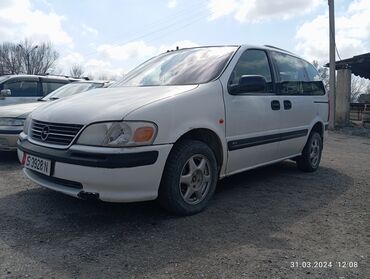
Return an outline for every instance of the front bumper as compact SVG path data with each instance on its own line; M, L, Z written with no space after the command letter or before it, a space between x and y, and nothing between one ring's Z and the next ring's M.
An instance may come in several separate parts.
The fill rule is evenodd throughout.
M21 130L0 130L0 151L14 151L17 149L17 145L18 135L23 131Z
M171 144L128 148L116 148L94 147L75 145L66 150L58 150L39 146L31 143L25 139L18 142L18 157L21 162L25 153L29 154L53 161L52 162L52 171L51 176L46 176L25 168L23 170L26 176L36 183L47 188L75 197L83 197L89 194L99 197L100 200L111 202L130 202L150 200L156 199L165 163L172 146Z

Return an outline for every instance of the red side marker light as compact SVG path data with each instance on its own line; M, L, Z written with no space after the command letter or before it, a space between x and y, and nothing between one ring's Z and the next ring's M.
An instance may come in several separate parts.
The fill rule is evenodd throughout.
M27 155L25 154L27 153L23 153L22 162L21 160L21 165L24 165L26 160Z

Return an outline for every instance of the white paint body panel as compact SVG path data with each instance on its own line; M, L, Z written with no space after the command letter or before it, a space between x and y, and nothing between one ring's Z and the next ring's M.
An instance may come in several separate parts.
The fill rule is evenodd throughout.
M13 117L26 118L28 114L37 108L43 105L45 105L45 102L37 101L36 102L22 103L23 104L9 105L1 107L0 108L0 117Z
M300 154L307 140L307 136L280 142L264 144L232 151L228 151L227 142L236 140L276 134L304 129L310 130L318 122L324 126L327 122L327 106L312 102L317 99L327 101L327 95L314 97L296 96L280 96L275 94L236 96L230 95L227 90L227 81L239 57L249 46L242 46L236 53L219 78L206 84L181 86L129 87L100 89L84 93L51 103L31 113L33 119L49 122L87 125L95 122L124 120L133 121L152 121L159 127L153 146L133 148L104 148L73 145L69 148L93 153L106 152L128 153L132 152L157 150L159 154L158 160L152 165L130 168L110 169L89 167L56 162L55 169L55 177L82 183L84 192L99 193L101 199L105 201L123 202L149 200L155 199L158 194L158 189L166 161L173 145L183 135L189 131L200 128L210 130L218 136L222 145L223 160L220 172L221 177L290 158ZM38 184L76 197L79 191L40 179L25 169L26 175ZM271 100L280 100L282 110L272 111ZM283 110L283 101L287 99L291 100L293 109L289 111ZM22 159L22 151L18 150L18 154Z
M21 104L26 103L24 104L37 102L37 101L40 97L41 96L37 96L35 97L1 97L0 100L0 107L3 106L14 105Z
M294 131L297 130L309 130L315 123L312 124L313 119L315 119L316 115L316 107L313 101L315 96L278 96L278 99L282 105L280 122L281 121L280 127L281 133ZM293 139L281 141L279 143L279 157L290 156L302 152L304 146L307 140L307 137L299 137ZM292 108L288 110L284 109L283 103L286 99L292 103Z
M221 84L217 81L199 85L199 87L190 91L172 98L163 99L153 103L149 106L144 106L133 111L126 116L124 120L149 120L157 124L158 128L158 132L154 144L158 144L175 143L182 135L191 130L199 128L208 129L217 134L223 146L223 157L227 159L227 147L225 135L225 123L219 124L220 119L225 119L223 99ZM221 177L225 172L226 160L221 169Z
M95 89L52 102L32 112L33 119L56 123L79 124L85 125L95 122L117 120L122 120L126 114L140 107L162 99L173 97L178 94L184 93L197 87L191 85L189 86L164 86L142 87L103 88Z
M280 116L280 112L271 110L270 104L272 100L276 99L275 96L234 96L225 94L225 101L227 125L226 134L227 141L263 136L276 133L279 133ZM279 143L276 142L237 150L229 152L227 172L232 173L240 169L248 168L255 165L274 160L279 159L278 148Z
M275 94L265 94L229 95L227 86L229 78L240 57L247 48L241 47L220 79L220 81L223 87L226 119L226 142L241 139L268 135L280 132L280 111L273 111L271 108L271 101L276 99ZM268 162L273 161L279 158L278 153L278 148L279 142L266 144L228 152L227 174L231 174Z

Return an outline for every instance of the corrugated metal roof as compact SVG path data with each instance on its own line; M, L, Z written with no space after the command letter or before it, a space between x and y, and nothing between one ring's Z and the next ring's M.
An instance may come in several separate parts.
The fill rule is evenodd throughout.
M355 56L351 58L342 60L340 61L336 61L336 69L344 69L348 68L351 69L352 73L356 75L367 79L370 79L370 53L366 53L364 54ZM329 67L329 63L324 66Z

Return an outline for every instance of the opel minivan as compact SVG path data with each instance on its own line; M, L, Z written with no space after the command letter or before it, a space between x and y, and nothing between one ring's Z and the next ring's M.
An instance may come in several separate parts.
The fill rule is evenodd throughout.
M163 207L177 214L184 215L193 214L204 210L214 193L218 179L251 169L289 159L296 161L298 168L307 172L316 171L319 166L328 120L328 97L315 69L311 64L287 51L268 46L260 47L247 45L237 46L231 45L188 48L164 53L143 63L109 88L91 91L53 102L34 111L27 120L18 142L18 156L26 176L37 184L62 193L83 199L97 199L109 202L132 202L158 199Z

